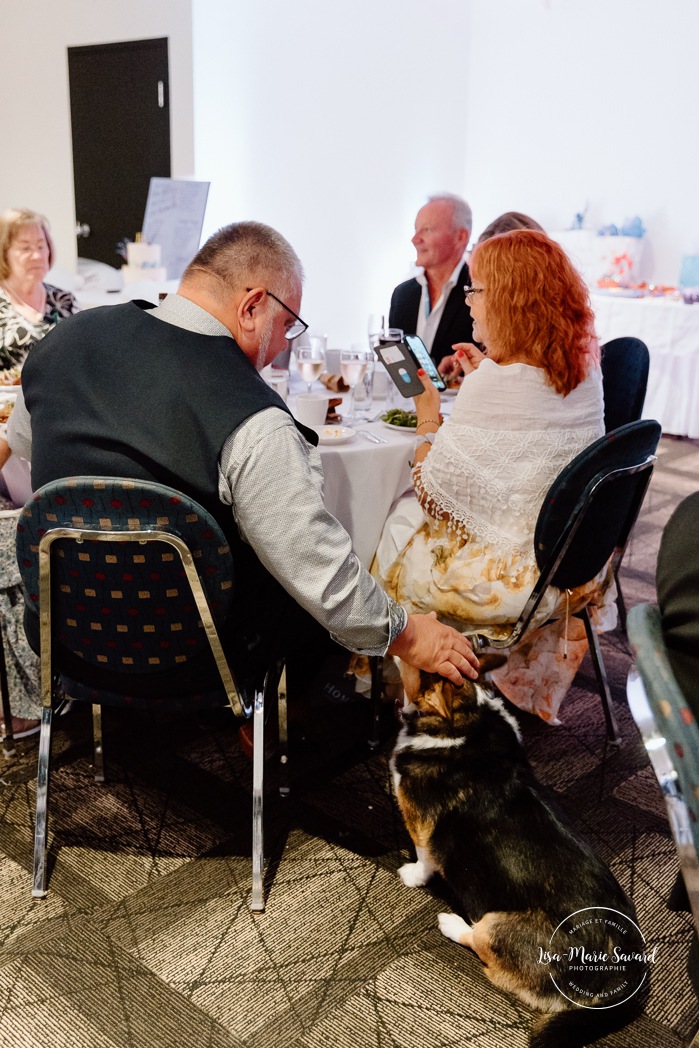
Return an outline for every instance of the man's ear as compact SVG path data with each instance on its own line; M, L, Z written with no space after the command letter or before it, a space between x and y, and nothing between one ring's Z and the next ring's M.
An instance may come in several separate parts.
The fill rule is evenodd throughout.
M264 288L253 288L245 294L238 304L237 313L238 322L240 326L240 330L250 335L254 334L257 330L261 319L261 307L263 302L266 297L266 292Z

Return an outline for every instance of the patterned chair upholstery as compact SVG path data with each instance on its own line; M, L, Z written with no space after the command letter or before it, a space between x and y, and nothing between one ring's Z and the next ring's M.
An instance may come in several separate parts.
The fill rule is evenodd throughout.
M236 596L231 549L216 520L202 507L179 491L159 484L127 479L76 477L52 482L35 493L22 510L17 524L17 557L24 589L27 638L40 655L43 711L40 742L34 877L34 895L45 896L46 806L50 760L51 718L56 699L56 674L72 698L92 703L96 740L96 778L103 779L100 708L106 703L141 707L224 703L227 699L237 717L254 717L253 826L253 909L262 909L262 785L264 698L279 685L283 667L270 665L264 685L257 683L250 701L236 683L231 666L230 642L225 649L221 639ZM285 707L282 701L280 739L285 743Z
M699 726L673 674L664 640L660 613L656 607L644 603L631 608L628 618L628 634L635 659L636 669L630 674L627 684L629 703L663 793L696 928L699 933ZM641 693L637 688L639 674L642 682Z

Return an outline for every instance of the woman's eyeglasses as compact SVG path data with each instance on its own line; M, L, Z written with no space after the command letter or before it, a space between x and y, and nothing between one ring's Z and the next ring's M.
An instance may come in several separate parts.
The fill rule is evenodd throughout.
M481 293L486 289L482 288L475 288L466 284L463 288L466 303L469 304L472 302L474 295Z

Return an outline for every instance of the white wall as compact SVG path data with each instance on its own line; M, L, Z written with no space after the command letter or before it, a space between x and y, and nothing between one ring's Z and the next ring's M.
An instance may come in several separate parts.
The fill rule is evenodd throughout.
M158 37L169 37L172 177L192 177L193 171L191 0L113 0L97 3L87 0L15 0L3 10L3 42L2 65L4 129L0 182L0 208L26 206L48 215L57 248L57 265L62 269L73 270L76 260L75 221L67 53L67 47Z
M306 0L268 0L263 4L230 4L229 0L193 0L196 177L212 181L205 232L237 219L257 219L275 226L291 241L305 264L306 280L302 314L313 329L327 333L333 346L365 338L368 313L387 311L392 287L407 275L415 256L410 242L415 214L428 193L445 189L465 193L466 57L468 46L468 3L457 0Z
M671 0L660 6L653 0L477 0L472 5L471 37L473 44L468 65L468 195L474 209L476 232L501 211L516 209L533 215L550 231L568 228L575 214L589 204L588 223L595 228L638 214L644 221L651 250L646 273L658 282L677 283L681 254L699 250L699 219L697 209L697 179L699 148L694 111L699 93L699 66L696 53L699 36L699 4L694 0Z
M3 16L6 137L0 169L0 206L24 204L46 211L54 224L60 265L69 269L75 258L73 197L66 46L159 36L170 38L173 175L212 180L205 234L233 219L254 217L277 226L293 242L307 269L303 316L337 346L364 337L367 313L387 310L391 288L407 274L414 255L409 242L415 213L428 193L444 189L463 193L473 206L476 234L503 209L528 211L550 230L561 229L589 202L588 221L595 227L638 213L646 223L655 258L653 278L676 282L682 253L699 249L699 222L695 200L699 156L694 111L699 91L699 4L694 0L670 0L660 9L655 0L429 0L297 0L244 5L226 0L61 0L13 0Z

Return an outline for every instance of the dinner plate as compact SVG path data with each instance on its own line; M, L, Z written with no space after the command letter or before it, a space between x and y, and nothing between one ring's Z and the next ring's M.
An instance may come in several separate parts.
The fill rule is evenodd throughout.
M313 427L319 436L319 443L323 445L334 445L346 443L354 438L355 434L355 430L349 427L334 425L327 425L323 427Z
M381 420L383 425L391 430L405 434L409 434L414 436L416 433L416 427L412 427L396 425L388 422L384 420Z

